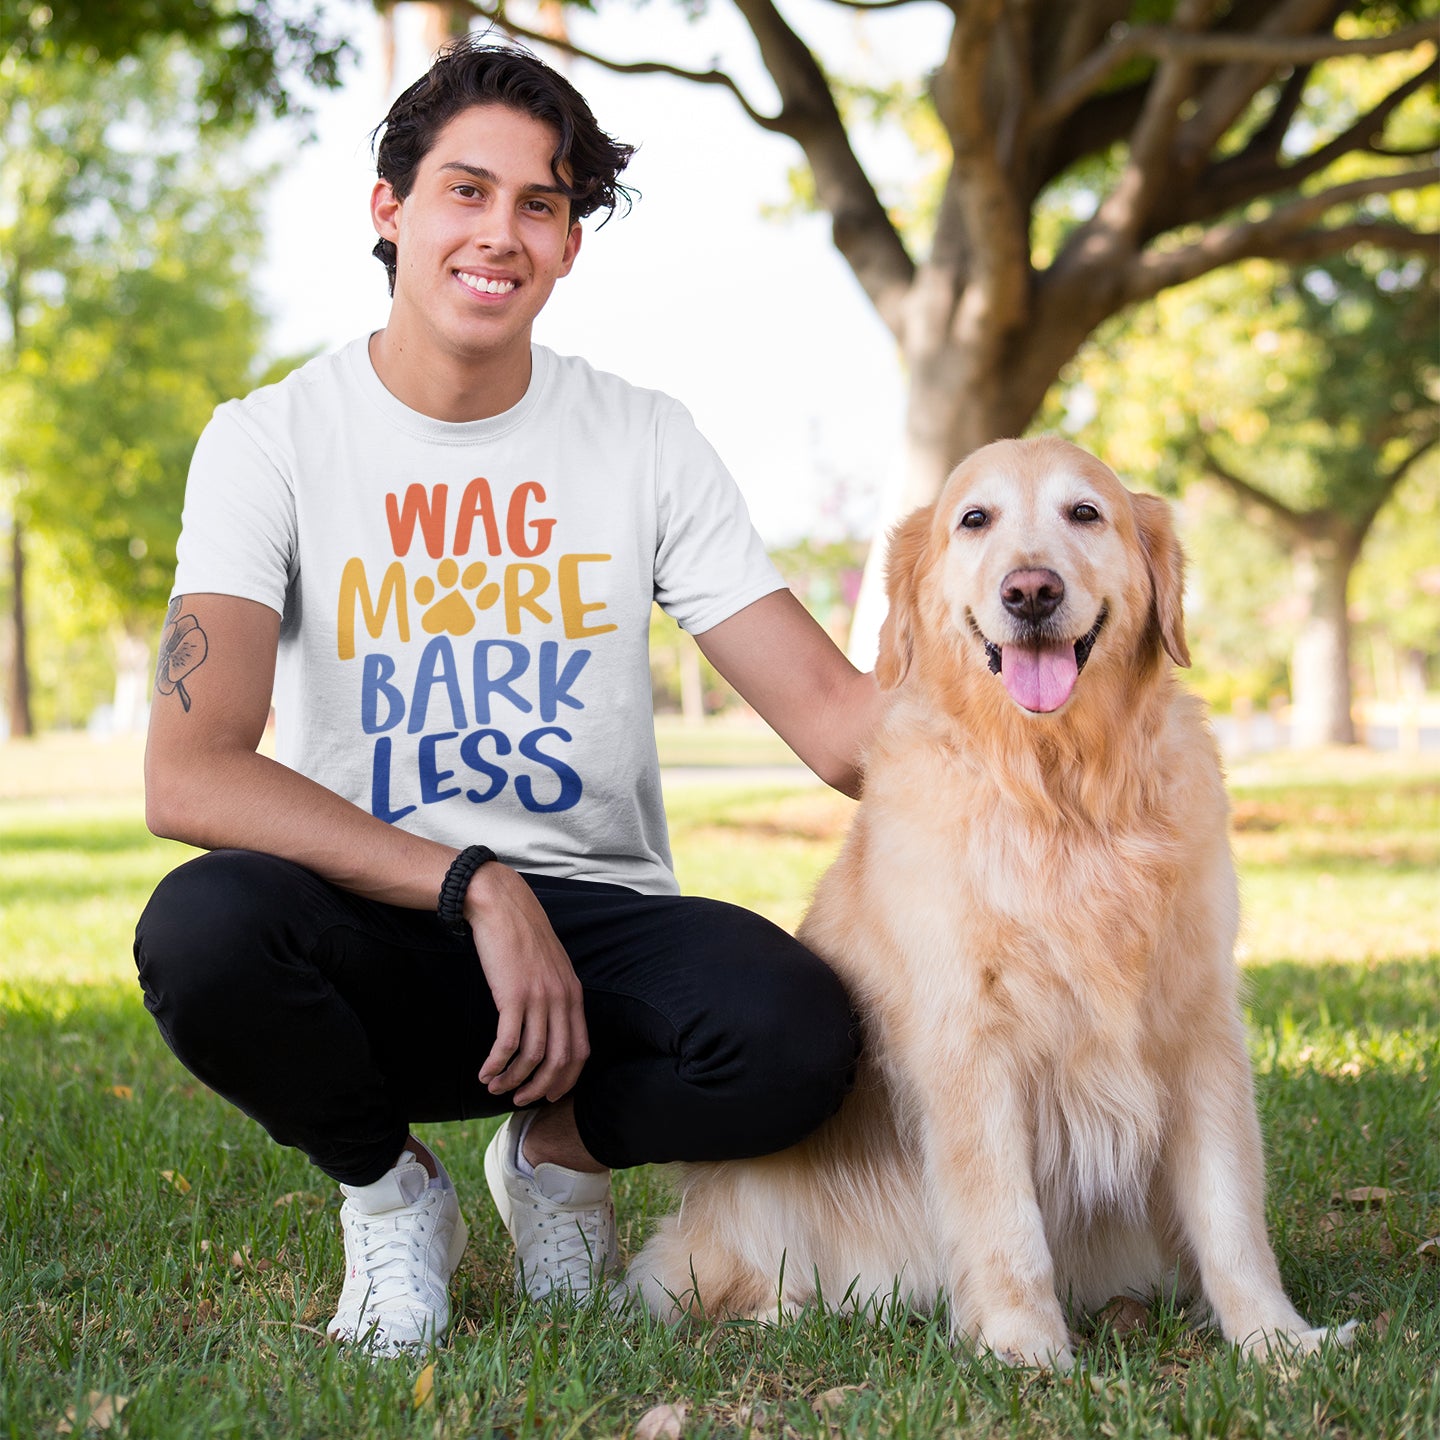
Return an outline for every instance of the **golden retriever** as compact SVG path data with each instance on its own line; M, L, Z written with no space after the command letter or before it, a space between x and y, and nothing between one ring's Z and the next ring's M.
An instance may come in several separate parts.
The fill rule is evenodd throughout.
M806 1142L768 1158L685 1167L681 1204L631 1262L628 1283L655 1315L778 1318L812 1303L862 1309L947 1302L951 1331L1010 1363L1066 1368L1073 1362L1065 1309L1090 1310L1119 1294L1199 1292L1226 1338L1248 1349L1314 1350L1330 1332L1310 1327L1286 1297L1265 1229L1263 1158L1232 955L1239 913L1220 764L1199 703L1176 684L1169 662L1189 664L1182 620L1182 559L1164 500L1128 492L1100 461L1062 440L1044 438L987 445L954 470L937 504L913 514L894 534L878 678L892 700L867 757L864 796L840 856L821 881L799 936L845 979L865 1020L866 1060L842 1110Z

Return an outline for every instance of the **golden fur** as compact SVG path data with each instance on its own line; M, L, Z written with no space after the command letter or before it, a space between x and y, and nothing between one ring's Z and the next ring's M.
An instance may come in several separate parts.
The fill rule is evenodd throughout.
M866 1051L854 1091L836 1116L803 1144L762 1159L685 1167L682 1203L631 1263L629 1282L655 1314L777 1318L812 1303L867 1309L948 1302L951 1330L1012 1363L1071 1364L1065 1309L1092 1309L1119 1293L1200 1292L1227 1339L1255 1350L1273 1342L1313 1350L1328 1332L1311 1328L1286 1298L1264 1228L1262 1152L1232 958L1238 910L1221 768L1199 704L1175 683L1168 660L1188 665L1181 610L1182 560L1164 501L1128 492L1101 462L1058 439L988 445L955 470L937 504L912 515L895 533L878 677L893 699L868 756L864 797L840 856L821 882L799 935L844 977L865 1019ZM1104 621L1072 693L1049 713L1034 713L1007 694L1026 658L1009 648L1011 678L993 673L986 644L1039 644L1002 598L1014 575L1059 576L1065 595L1044 633L1066 645Z

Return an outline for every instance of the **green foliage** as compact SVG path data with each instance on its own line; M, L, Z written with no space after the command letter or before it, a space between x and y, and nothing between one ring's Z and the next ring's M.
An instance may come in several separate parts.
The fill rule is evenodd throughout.
M1222 270L1107 324L1071 365L1041 420L1104 456L1135 488L1185 494L1183 535L1192 563L1187 609L1199 689L1218 704L1242 694L1262 703L1283 687L1286 660L1305 613L1296 603L1288 564L1293 533L1262 507L1216 482L1217 467L1307 523L1345 526L1362 538L1405 473L1407 504L1426 514L1423 496L1433 494L1433 456L1406 473L1404 462L1434 444L1440 413L1440 324L1436 266L1419 258L1400 262L1375 250L1358 250L1297 271L1258 260ZM1440 650L1432 574L1440 570L1440 526L1386 527L1384 548L1364 563L1357 593L1369 596L1363 612L1370 636L1388 647Z
M1237 701L1250 701L1262 707L1286 696L1288 659L1295 640L1297 616L1288 556L1269 530L1250 523L1232 499L1214 486L1200 481L1187 486L1176 517L1188 561L1185 620L1193 664L1184 681L1216 709L1229 712ZM1147 476L1128 476L1129 483L1140 489L1154 489Z
M171 43L107 66L68 59L34 64L10 55L0 62L1 179L8 200L0 209L0 276L8 302L0 461L13 513L68 563L70 583L83 603L131 624L161 614L171 578L185 476L195 439L217 402L248 389L260 354L263 321L251 297L247 273L258 251L257 178L242 171L234 137L216 135L193 141L195 66Z
M323 6L275 0L148 0L144 3L97 3L93 0L6 0L6 19L0 38L4 58L49 65L61 61L108 65L146 53L156 42L179 41L199 62L198 117L203 124L247 122L263 111L282 116L304 108L294 93L297 75L317 87L336 88L353 50L348 41L327 31Z
M95 585L47 534L33 531L25 535L28 638L32 717L37 731L84 729L90 719L115 693L116 671L114 637L123 627L115 598ZM0 613L9 613L14 581L7 567L0 575ZM0 542L9 551L8 531Z

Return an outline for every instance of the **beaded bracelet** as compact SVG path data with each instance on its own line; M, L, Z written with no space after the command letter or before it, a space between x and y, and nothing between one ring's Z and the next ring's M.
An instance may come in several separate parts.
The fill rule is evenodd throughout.
M484 845L472 845L462 850L451 864L442 883L437 902L437 914L441 922L455 935L468 934L469 926L463 914L463 902L469 884L475 872L485 864L497 859L495 852Z

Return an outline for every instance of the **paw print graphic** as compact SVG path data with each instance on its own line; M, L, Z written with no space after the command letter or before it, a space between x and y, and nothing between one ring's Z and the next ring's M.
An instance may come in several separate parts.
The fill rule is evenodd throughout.
M462 572L457 561L446 557L438 565L435 577L423 576L414 583L414 595L420 605L426 607L421 616L421 625L426 633L434 635L445 633L462 637L475 627L476 611L490 608L499 600L500 586L494 582L486 582L487 566L482 562L472 562ZM463 591L475 592L469 600ZM448 592L436 598L441 590Z

